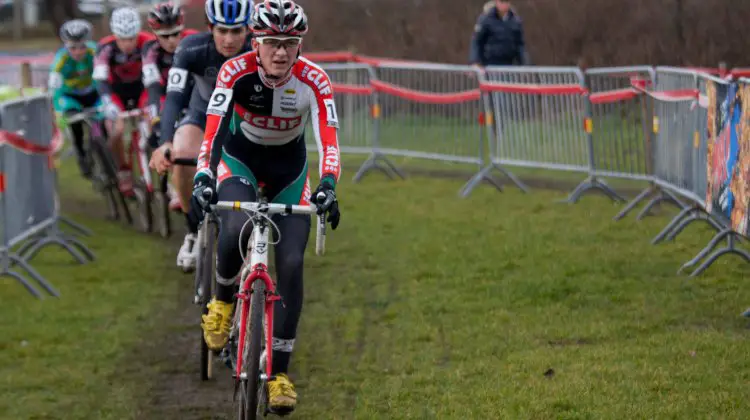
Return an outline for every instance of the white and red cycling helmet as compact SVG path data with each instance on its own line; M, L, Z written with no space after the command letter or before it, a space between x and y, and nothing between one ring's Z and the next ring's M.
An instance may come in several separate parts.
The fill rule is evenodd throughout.
M170 2L158 3L149 11L147 19L148 25L155 33L159 34L168 31L181 31L184 27L184 14L181 7Z
M293 36L302 36L308 32L308 22L303 8L291 0L264 0L255 5L251 19L251 28L256 36L284 35Z

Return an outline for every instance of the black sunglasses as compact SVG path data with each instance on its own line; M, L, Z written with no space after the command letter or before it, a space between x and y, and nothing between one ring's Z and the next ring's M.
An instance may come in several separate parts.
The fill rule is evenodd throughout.
M176 32L167 34L161 34L157 35L158 37L163 39L176 38L180 36L181 32L182 31L180 31Z

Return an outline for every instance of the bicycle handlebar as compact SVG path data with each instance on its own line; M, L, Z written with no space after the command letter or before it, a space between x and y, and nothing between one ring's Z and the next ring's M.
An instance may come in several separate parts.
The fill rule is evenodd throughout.
M125 119L126 118L134 118L142 116L144 113L144 111L140 109L137 108L132 110L127 111L123 111L118 114L118 117Z
M68 117L65 117L65 121L69 124L73 124L78 122L82 122L95 115L99 112L99 108L95 107L86 108Z
M318 217L318 222L316 232L316 255L323 255L325 252L325 239L326 233L325 214L321 215L317 214L317 206L313 205L304 206L300 205L291 205L272 203L246 202L233 201L220 201L210 207L214 210L247 211L255 212L259 212L271 215L276 214L295 214L317 215ZM209 195L214 193L208 191L204 191L204 196Z
M171 150L167 149L164 154L165 158L169 161L174 165L183 166L197 166L197 158L181 158L171 159Z

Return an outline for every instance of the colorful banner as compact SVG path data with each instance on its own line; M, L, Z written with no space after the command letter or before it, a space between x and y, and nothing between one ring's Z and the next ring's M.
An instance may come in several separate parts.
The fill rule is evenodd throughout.
M742 117L740 125L739 151L737 168L732 179L731 187L731 191L734 197L735 203L732 211L731 224L733 230L742 235L748 237L750 221L750 212L747 211L750 206L750 83L743 83L739 84L739 93L742 104Z
M731 219L734 202L734 195L730 187L737 166L737 160L739 149L739 133L742 114L742 105L736 84L724 84L707 81L708 113L707 176L706 209L710 214L721 215L727 220Z

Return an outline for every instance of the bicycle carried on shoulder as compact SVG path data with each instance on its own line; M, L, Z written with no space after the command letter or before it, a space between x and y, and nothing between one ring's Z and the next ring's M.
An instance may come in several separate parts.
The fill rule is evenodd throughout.
M318 220L316 234L316 255L324 254L326 228L324 215L317 215L317 205L306 206L269 203L262 195L258 202L243 202L221 201L211 206L212 213L218 210L243 211L250 216L246 223L252 223L252 231L243 260L245 261L240 276L240 286L235 307L234 318L227 346L223 352L228 352L235 380L235 396L238 403L238 419L251 420L269 414L267 384L272 378L272 345L274 304L282 298L277 292L275 282L269 274L268 263L269 229L277 227L270 217L276 214L297 214L316 215Z

